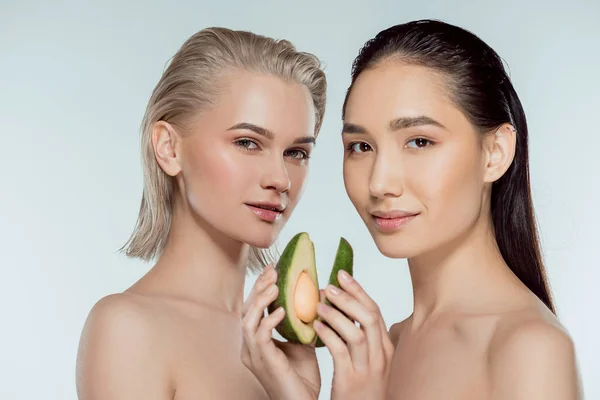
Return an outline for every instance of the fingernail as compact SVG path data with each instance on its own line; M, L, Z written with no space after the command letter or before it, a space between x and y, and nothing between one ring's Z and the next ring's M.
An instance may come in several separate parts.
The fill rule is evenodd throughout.
M327 287L328 291L333 295L338 295L340 292L340 290L336 287L330 284Z
M340 270L338 273L338 277L343 280L349 282L351 282L353 278L352 277L352 276L345 271L344 270Z
M275 312L275 314L277 314L278 315L283 313L284 311L283 307L279 307Z
M318 320L314 320L313 323L313 328L318 329L319 329L323 327L323 323L322 322Z

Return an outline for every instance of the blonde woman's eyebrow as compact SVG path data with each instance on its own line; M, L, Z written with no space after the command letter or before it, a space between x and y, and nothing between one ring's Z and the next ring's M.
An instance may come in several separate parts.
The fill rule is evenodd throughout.
M229 128L228 131L235 130L248 130L267 138L271 140L274 138L275 134L271 131L267 129L251 123L243 122L235 125ZM294 140L293 144L315 144L316 140L314 136L304 136Z
M293 144L316 144L316 140L314 136L304 136L306 137L301 137L294 140Z
M274 138L274 133L267 129L256 125L251 123L243 122L235 125L229 128L228 131L235 130L249 130L267 138L271 140Z

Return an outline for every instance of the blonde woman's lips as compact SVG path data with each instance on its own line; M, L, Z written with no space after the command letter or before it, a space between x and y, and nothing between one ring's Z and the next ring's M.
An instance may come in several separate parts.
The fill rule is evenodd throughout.
M246 204L247 208L251 211L262 220L268 222L273 222L277 220L283 213L284 207L280 205L271 203L258 203L254 204Z

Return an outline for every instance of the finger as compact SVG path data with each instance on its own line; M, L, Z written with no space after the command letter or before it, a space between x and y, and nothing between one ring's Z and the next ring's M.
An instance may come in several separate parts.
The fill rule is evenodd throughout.
M281 371L287 367L286 358L280 350L276 347L272 337L272 331L283 319L285 315L285 311L281 306L278 309L267 317L263 318L258 329L256 337L257 350L261 353L263 360L271 371Z
M326 324L318 320L314 320L313 326L319 337L329 351L333 359L334 369L342 373L350 373L353 369L352 360L347 346L341 338Z
M258 277L253 286L247 298L244 302L242 308L241 316L244 317L248 311L249 307L255 302L256 295L261 292L269 283L272 278L269 274L263 273Z
M255 356L259 356L256 349L256 335L259 324L263 318L265 309L269 304L275 300L278 294L278 288L273 283L256 296L255 302L251 304L247 312L242 321L244 338L248 344L250 354L254 360ZM260 358L255 361L259 362Z
M264 309L276 299L279 291L278 287L271 281L271 284L265 287L261 292L256 294L254 301L249 303L249 308L242 320L244 326L251 335L251 336L255 336L259 324L264 315Z
M243 305L242 312L243 317L247 312L250 304L253 303L258 293L263 292L264 288L276 280L277 274L272 265L268 265L259 276L256 281L246 301Z
M365 332L357 326L339 311L325 304L319 303L317 307L318 314L325 320L332 329L343 338L347 345L354 369L358 371L364 371L368 370L369 364L369 351ZM377 332L378 336L381 333Z
M391 362L395 352L395 348L393 343L392 342L389 332L384 328L382 332L382 342L387 362L389 363Z
M258 328L256 336L256 341L258 345L264 345L268 343L272 343L272 332L275 327L282 321L285 315L285 311L281 306L276 310L270 314L266 317L262 319Z
M249 348L247 343L244 337L243 337L242 341L243 341L242 345L241 354L241 359L242 363L248 368L251 368L251 358Z
M358 301L358 300L347 293L329 284L326 291L328 300L340 310L356 321L360 323L360 328L364 333L368 351L369 364L379 366L385 363L385 354L382 345L382 337L380 319L380 315L372 311Z
M375 301L369 296L358 282L349 274L343 270L338 271L338 280L341 288L357 300L371 311L379 313L379 308Z

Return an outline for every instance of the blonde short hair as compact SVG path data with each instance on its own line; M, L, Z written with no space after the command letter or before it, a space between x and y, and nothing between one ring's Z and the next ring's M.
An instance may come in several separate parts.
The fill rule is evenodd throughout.
M315 108L315 136L319 132L325 110L326 94L326 78L318 58L311 54L297 51L293 44L286 40L277 40L249 32L213 27L202 30L190 37L174 56L155 87L146 109L141 128L141 135L144 187L137 223L131 237L121 250L129 257L136 257L148 261L160 255L164 249L171 225L172 201L174 180L161 169L156 160L151 139L154 124L159 121L165 121L182 130L194 116L215 102L219 92L219 78L224 72L238 69L272 75L304 85L310 92ZM274 260L268 250L251 247L249 255L248 267L252 270L258 270Z

